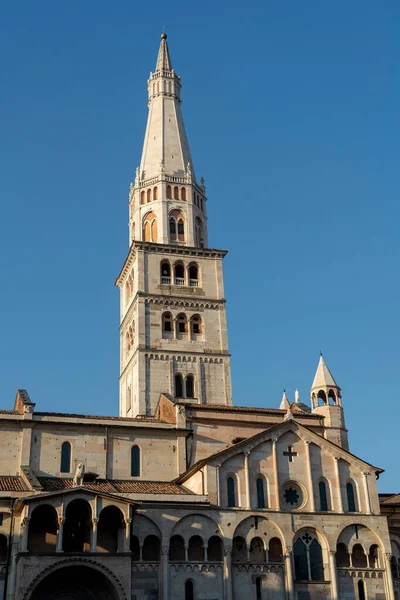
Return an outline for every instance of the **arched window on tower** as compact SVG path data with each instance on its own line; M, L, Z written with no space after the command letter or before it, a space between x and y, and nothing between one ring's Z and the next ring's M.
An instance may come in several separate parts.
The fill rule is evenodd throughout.
M136 477L140 476L140 449L137 445L133 445L131 449L131 475L132 477Z
M201 317L198 315L193 315L190 320L191 334L191 339L194 340L199 339L199 336L203 335L202 334L202 324Z
M157 200L158 198L158 189L159 188L155 187L153 189L153 200Z
M157 218L154 212L150 212L145 215L143 222L143 240L148 242L152 242L156 243L158 238Z
M192 374L188 374L186 378L186 398L194 398L194 377Z
M187 338L187 319L186 314L182 313L177 316L176 321L176 335L177 339L182 339Z
M167 285L171 284L171 267L169 262L164 260L161 264L161 274L160 272L161 278L161 284L165 284Z
M198 217L196 217L195 222L195 242L197 247L202 248L203 248L204 244L203 235L203 225L201 219Z
M61 459L60 472L63 473L70 473L71 471L71 444L67 441L62 444L61 449Z
M176 185L174 188L174 198L175 200L179 200L179 189Z
M198 287L199 284L198 277L199 270L197 265L195 264L190 264L188 269L189 273L189 286L196 287Z
M227 479L227 501L228 507L235 507L236 505L236 497L235 480L233 476L229 476Z
M177 237L176 236L176 221L174 217L170 217L169 224L170 241L176 241Z
M179 373L178 372L175 376L175 398L183 398L183 379L181 374Z
M165 312L162 316L162 337L168 339L172 338L173 336L173 320L172 316L170 312Z
M170 185L167 185L166 191L166 195L167 199L172 199L172 190Z
M146 195L144 190L142 191L141 192L140 197L140 201L141 205L145 204L146 199Z
M151 202L152 196L152 191L150 187L147 191L147 202Z
M181 189L181 199L182 201L186 201L186 190L183 186Z
M184 223L183 218L179 218L177 223L178 231L178 240L182 242L183 240L184 242Z
M185 272L184 265L181 263L176 263L174 267L174 284L177 285L185 285Z
M348 506L348 512L356 512L356 504L354 488L353 484L349 481L346 485L347 500Z

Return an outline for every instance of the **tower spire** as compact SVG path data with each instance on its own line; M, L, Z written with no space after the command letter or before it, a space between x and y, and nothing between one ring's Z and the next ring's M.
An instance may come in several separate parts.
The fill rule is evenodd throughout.
M156 66L156 72L161 71L172 71L172 67L167 40L167 35L163 32L161 35L161 39L158 56Z

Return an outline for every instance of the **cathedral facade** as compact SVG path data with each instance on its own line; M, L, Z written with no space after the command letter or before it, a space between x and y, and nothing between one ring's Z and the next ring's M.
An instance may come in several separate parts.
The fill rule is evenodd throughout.
M129 252L116 282L120 290L120 417L40 412L26 390L18 390L13 410L0 410L0 593L5 600L396 600L400 591L400 539L394 515L398 496L379 496L376 481L383 470L350 453L341 391L321 354L310 392L310 405L301 403L297 391L293 403L284 394L278 409L233 406L222 263L226 251L209 247L207 231L207 200L204 179L197 180L181 113L181 80L172 67L166 37L163 33L155 70L148 80L149 112L141 162L129 192Z

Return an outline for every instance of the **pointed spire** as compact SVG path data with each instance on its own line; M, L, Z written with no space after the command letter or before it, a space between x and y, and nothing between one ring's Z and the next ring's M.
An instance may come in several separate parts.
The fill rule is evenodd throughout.
M319 362L317 369L311 389L319 388L324 389L322 388L334 387L338 388L339 387L335 381L329 369L324 360L323 356L321 351Z
M159 51L156 66L156 72L164 70L165 71L172 71L172 65L170 57L169 52L167 41L167 35L164 33L161 34L161 39Z
M288 410L290 406L286 393L285 388L283 391L282 401L281 399L280 409L283 410Z

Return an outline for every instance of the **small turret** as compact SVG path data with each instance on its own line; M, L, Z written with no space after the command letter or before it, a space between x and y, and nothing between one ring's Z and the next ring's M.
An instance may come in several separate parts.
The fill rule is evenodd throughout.
M284 388L281 403L279 408L282 410L288 410L290 406L290 404L287 397L285 389Z
M311 395L312 413L321 415L325 417L324 422L325 429L324 436L334 443L348 450L348 443L347 430L345 426L344 415L342 404L341 389L337 384L324 360L321 352L317 369L311 389Z

